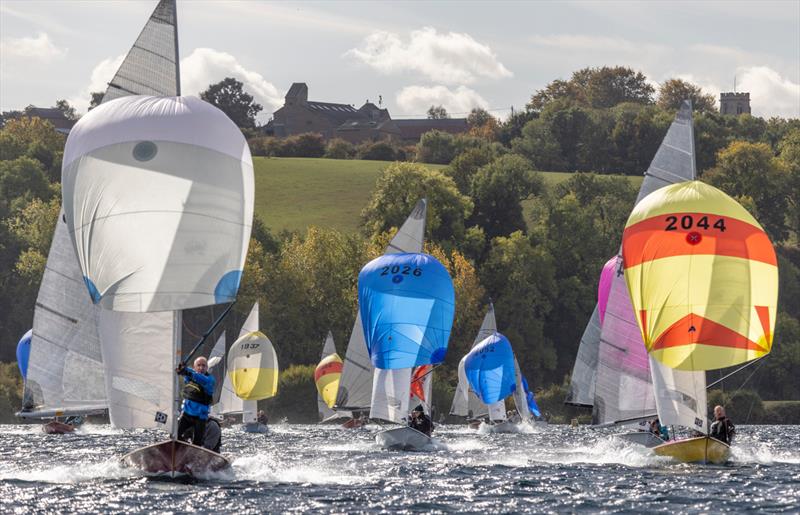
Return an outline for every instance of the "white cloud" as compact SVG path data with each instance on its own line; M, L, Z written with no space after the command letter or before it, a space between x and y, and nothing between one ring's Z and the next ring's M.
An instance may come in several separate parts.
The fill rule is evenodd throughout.
M782 77L777 71L765 66L754 66L752 67L741 67L737 69L737 90L750 93L752 111L755 116L761 116L765 117L776 116L800 118L800 84L793 82L789 79Z
M565 50L574 51L607 52L632 54L655 53L653 52L663 53L669 50L666 46L654 44L636 42L620 37L597 36L576 34L558 34L545 36L535 35L529 38L532 43L541 46L556 48L561 51Z
M181 78L182 94L187 95L197 95L211 84L218 82L227 77L232 77L242 82L245 90L253 96L255 101L263 105L264 109L259 116L259 120L267 120L272 112L283 105L284 95L271 83L266 80L260 73L247 69L239 63L233 55L208 48L197 48L189 55L181 60Z
M485 109L489 107L488 102L475 91L464 86L459 86L453 91L441 85L431 87L421 86L409 86L404 88L397 94L396 99L398 105L405 113L419 115L426 112L432 105L437 106L441 105L450 113L465 113L476 107L480 107Z
M433 27L426 27L419 30L412 31L408 42L404 42L397 34L385 31L376 31L365 38L362 47L348 50L345 54L385 74L401 73L411 71L420 73L433 81L451 84L470 84L480 77L496 79L514 76L511 72L503 65L489 46L479 43L468 34L451 32L439 34Z
M70 104L80 113L84 113L88 111L92 92L105 92L109 82L113 79L114 75L124 59L125 53L116 57L104 59L93 68L88 86L79 94L67 99Z
M4 58L13 56L31 59L36 59L48 62L54 58L64 56L67 52L67 48L60 48L55 45L47 34L43 32L39 32L36 37L6 38L0 41L0 53Z

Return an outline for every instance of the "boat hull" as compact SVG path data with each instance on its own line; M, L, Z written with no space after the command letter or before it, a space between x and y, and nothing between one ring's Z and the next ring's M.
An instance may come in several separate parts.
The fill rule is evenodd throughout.
M653 450L657 455L670 457L678 461L688 463L717 464L721 464L727 461L730 455L730 446L718 440L707 436L698 437L672 441L654 447Z
M616 435L614 436L627 442L645 446L645 447L652 448L666 443L663 439L652 433L647 431L636 431Z
M252 423L246 423L242 425L242 431L249 433L258 433L263 434L268 432L268 426L264 424L257 423L256 421Z
M340 427L348 429L353 429L358 428L364 426L366 422L364 420L356 418L351 418L342 424Z
M218 472L230 468L230 462L223 456L208 449L178 440L169 440L137 449L120 458L124 465L137 469L149 476L174 478L183 477L202 477L213 472Z
M432 443L432 439L423 433L410 427L400 427L379 432L375 437L376 442L384 449L392 450L419 451L423 450Z
M50 421L42 426L42 431L47 434L65 434L74 432L76 428L73 425L57 421Z

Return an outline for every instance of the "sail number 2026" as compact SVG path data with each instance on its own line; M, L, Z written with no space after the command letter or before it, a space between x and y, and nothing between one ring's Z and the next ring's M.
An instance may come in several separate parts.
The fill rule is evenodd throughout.
M716 229L722 232L726 231L725 218L717 218L712 224L708 216L703 215L697 219L695 216L689 215L684 215L679 217L671 215L666 217L667 227L666 225L665 231L673 231L678 230L678 226L684 230L688 230L696 227L697 228L707 229L711 228Z
M422 275L422 268L414 268L412 272L411 266L407 265L399 266L401 265L395 265L393 266L386 266L382 267L382 271L381 276L389 275L389 273L394 274L412 275L418 277Z

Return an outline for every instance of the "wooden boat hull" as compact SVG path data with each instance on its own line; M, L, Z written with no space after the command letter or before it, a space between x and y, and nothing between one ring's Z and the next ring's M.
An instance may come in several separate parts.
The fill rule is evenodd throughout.
M341 425L342 428L349 429L353 429L361 427L365 425L365 421L361 419L353 418L349 420L348 420Z
M423 433L410 427L401 427L382 431L376 434L375 439L382 448L390 450L419 451L423 450L432 443L432 439Z
M137 469L149 476L174 478L187 476L192 477L202 477L212 472L218 472L230 468L230 462L223 456L208 449L178 440L168 440L159 443L137 449L121 458L124 465Z
M721 464L727 461L730 455L730 446L718 440L707 436L698 437L672 441L654 447L653 450L657 455L670 457L678 461L688 463L706 463Z
M50 421L42 426L42 431L47 434L65 434L74 432L76 428L72 425L57 421Z
M614 436L627 442L645 446L645 447L652 448L666 443L662 438L648 431L637 431L633 432L623 433Z

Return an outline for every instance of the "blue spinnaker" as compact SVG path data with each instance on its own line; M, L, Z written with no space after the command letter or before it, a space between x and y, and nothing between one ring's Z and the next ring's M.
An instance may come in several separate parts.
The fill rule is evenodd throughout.
M363 267L359 275L358 285L359 307L366 343L373 365L380 369L398 369L441 363L445 357L455 309L455 296L452 281L445 267L431 255L418 253L384 254Z
M522 381L523 386L526 396L528 407L532 414L537 417L542 417L540 412L533 393L529 388L527 380L523 376Z
M32 329L29 329L19 341L17 346L16 353L17 363L22 377L26 380L31 345L32 333Z
M491 404L503 399L512 394L516 388L515 366L513 350L507 338L501 334L495 332L473 347L466 357L465 362L465 372L470 386L484 404Z

